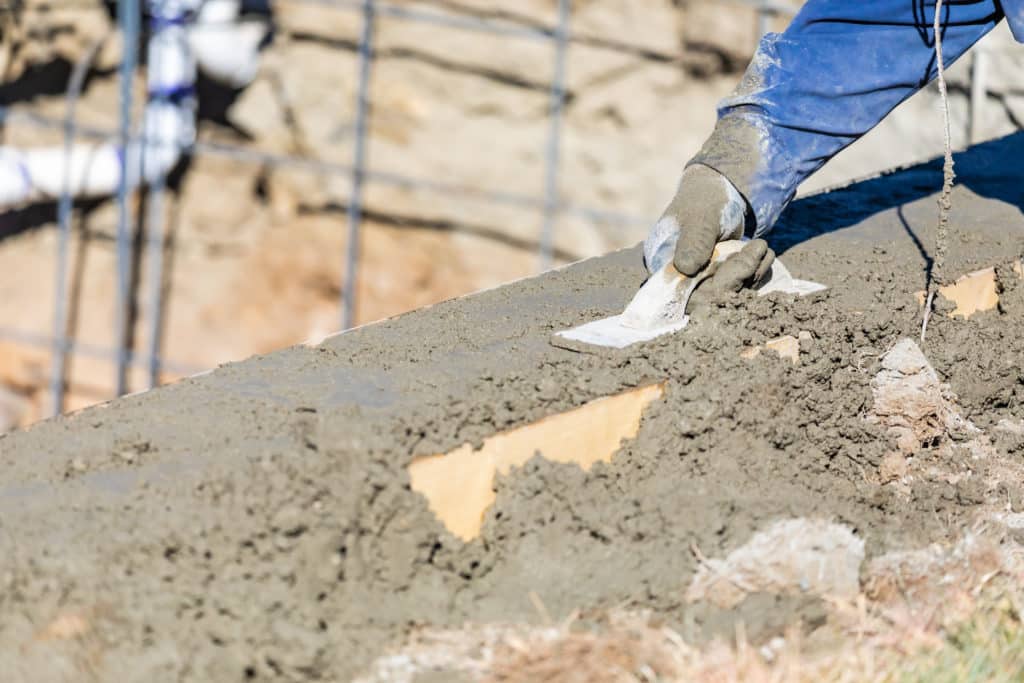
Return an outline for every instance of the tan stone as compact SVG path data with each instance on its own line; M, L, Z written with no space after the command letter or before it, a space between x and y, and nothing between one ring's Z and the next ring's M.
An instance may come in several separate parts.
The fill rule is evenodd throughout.
M286 123L286 117L279 94L275 90L272 79L264 77L256 80L241 93L229 112L229 120L252 136L261 140L261 146L271 151L286 151L289 138L289 133Z
M955 304L956 308L950 313L948 317L962 317L966 319L977 313L993 309L999 304L998 287L995 268L991 267L964 275L951 285L940 287L938 291L943 298ZM916 295L919 305L925 305L926 292L917 292Z
M753 10L736 8L732 13L722 13L722 3L711 0L696 0L688 3L684 13L678 18L680 31L686 42L709 46L734 59L741 60L750 55L756 46L757 41L755 16Z
M38 640L66 640L76 638L86 634L92 629L89 621L81 615L73 613L60 615L41 630L36 636Z
M747 360L751 360L759 357L763 349L761 346L757 345L757 346L748 347L740 353L740 357Z
M773 351L781 358L790 360L795 365L799 364L800 360L800 343L798 339L790 335L788 335L772 340L766 343L767 349Z
M761 356L762 352L766 349L772 351L781 358L790 360L794 365L800 362L799 357L802 346L806 344L802 336L800 340L790 335L787 335L767 342L763 345L756 345L748 347L740 352L740 357L746 360L752 360Z
M526 426L501 433L485 441L478 452L468 444L447 454L427 456L414 460L408 468L412 489L426 497L431 509L452 533L467 542L479 535L486 510L495 502L494 481L496 474L505 474L514 467L520 467L537 454L554 462L575 463L587 471L597 462L608 462L624 440L635 437L644 411L651 403L664 395L664 384L657 384L590 402L579 408L546 418Z

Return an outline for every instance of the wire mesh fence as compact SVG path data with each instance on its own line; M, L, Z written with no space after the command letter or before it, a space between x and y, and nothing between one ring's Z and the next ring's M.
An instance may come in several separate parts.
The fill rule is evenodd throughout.
M560 219L568 216L640 226L648 217L625 214L564 200L560 185L564 111L566 103L567 52L570 45L587 37L573 35L571 0L556 0L555 23L548 25L506 16L483 16L450 8L437 9L380 0L302 0L334 11L357 13L361 19L355 73L348 75L355 83L352 157L347 164L309 156L266 152L239 145L190 140L181 142L184 155L220 157L270 167L298 168L319 174L349 178L345 250L336 256L343 264L338 319L341 329L351 328L357 320L357 294L361 264L360 237L365 218L363 197L368 186L377 185L415 189L444 197L467 198L534 211L538 222L537 270L549 269L555 261L555 241ZM366 149L372 114L371 97L377 53L375 39L381 18L428 24L440 30L465 31L545 43L550 46L549 88L547 95L547 130L543 144L543 176L539 194L533 195L375 169ZM145 244L135 245L131 228L140 221L133 208L126 158L122 153L120 181L117 190L115 326L112 349L73 341L68 330L68 287L66 275L73 203L68 178L57 206L58 232L51 339L11 327L0 327L0 337L50 349L50 414L63 410L68 359L76 353L110 361L114 367L113 385L118 396L129 391L129 369L144 367L149 387L157 385L164 370L186 374L202 370L163 359L160 344L163 264L165 240L163 203L167 179L161 173L147 188ZM0 124L13 121L63 130L65 150L77 139L105 139L116 136L123 151L144 138L131 119L134 103L132 80L139 61L137 51L143 33L140 0L121 0L117 6L117 26L123 37L117 131L80 125L75 112L90 56L84 54L67 85L65 118L61 119L35 112L0 107ZM145 349L135 349L129 335L129 310L134 293L129 273L137 249L145 249L150 266L144 294L149 301ZM729 0L733 4L751 7L759 35L768 32L773 19L790 17L794 6L767 0ZM971 89L972 119L977 121L984 98L984 56L975 61L975 87Z

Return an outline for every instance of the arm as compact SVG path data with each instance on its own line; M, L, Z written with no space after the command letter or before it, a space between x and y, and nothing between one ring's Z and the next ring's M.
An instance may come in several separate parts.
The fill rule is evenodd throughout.
M936 77L933 30L934 0L810 0L784 33L766 36L735 93L720 104L717 129L691 163L713 167L732 182L749 203L754 215L757 236L769 232L799 185L835 155L870 130L893 109ZM1002 20L1002 11L994 0L971 0L945 5L943 42L945 62L951 64Z
M673 251L676 267L687 273L706 264L717 241L746 234L760 237L771 229L801 183L835 155L874 127L894 108L937 76L934 54L934 0L809 0L784 33L766 35L736 91L720 104L718 126L698 154L688 164L675 198L644 244L648 267L658 267ZM943 45L946 64L951 64L1004 17L997 0L964 0L945 5Z

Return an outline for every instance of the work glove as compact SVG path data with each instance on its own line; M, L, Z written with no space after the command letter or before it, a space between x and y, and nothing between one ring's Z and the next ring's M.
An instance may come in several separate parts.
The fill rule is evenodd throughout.
M693 164L685 170L675 196L644 242L644 258L649 272L656 272L671 260L678 271L690 277L697 275L710 263L716 245L722 241L742 238L746 223L747 203L729 180L708 166ZM768 273L776 256L764 240L756 239L747 243L743 249L720 264L711 279L700 288L706 291L736 292L745 286L756 286Z

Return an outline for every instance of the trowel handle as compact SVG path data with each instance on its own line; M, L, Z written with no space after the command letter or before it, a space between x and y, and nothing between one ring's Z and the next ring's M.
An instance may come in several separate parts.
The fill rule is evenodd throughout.
M714 249L711 261L713 263L720 263L742 250L749 240L747 239L736 239L719 242Z
M717 244L714 250L710 261L707 266L696 274L692 279L693 283L691 287L696 289L696 285L713 276L717 271L719 266L725 261L733 255L741 251L747 240L727 240Z

